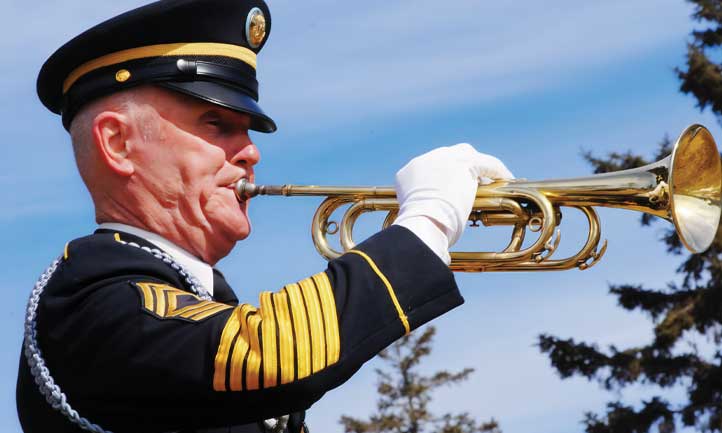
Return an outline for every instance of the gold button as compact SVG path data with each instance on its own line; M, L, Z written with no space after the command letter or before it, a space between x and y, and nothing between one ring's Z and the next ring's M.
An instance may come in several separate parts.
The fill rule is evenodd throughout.
M116 72L115 77L116 81L121 83L127 81L131 76L131 72L126 69L121 69Z

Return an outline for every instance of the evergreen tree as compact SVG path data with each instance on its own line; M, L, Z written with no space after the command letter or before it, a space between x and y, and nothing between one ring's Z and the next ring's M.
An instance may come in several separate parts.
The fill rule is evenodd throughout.
M705 338L717 345L722 341L722 233L719 229L711 249L702 254L685 256L677 271L681 278L664 288L655 289L631 284L611 285L610 290L623 309L642 311L648 315L654 326L654 338L641 347L619 348L613 346L604 351L592 344L545 335L539 336L539 346L550 358L552 364L562 377L579 376L600 381L607 389L620 390L632 384L654 384L662 388L660 394L670 387L681 386L686 390L684 401L671 403L661 394L631 407L618 401L608 402L605 415L587 413L584 421L587 433L643 433L655 431L662 433L674 432L677 426L690 426L702 432L722 432L722 351L713 347L710 354L704 354L695 343ZM700 110L708 108L722 120L722 68L712 58L719 58L722 41L722 0L689 0L694 6L693 18L705 28L691 32L692 42L688 44L686 68L676 70L681 82L680 90L695 97ZM584 155L598 173L636 167L648 163L645 159L631 152L611 154L606 158L595 158L590 154ZM669 229L663 238L669 253L683 255L683 247L675 232ZM670 139L664 138L653 161L667 155L671 149ZM648 225L657 218L644 215L642 225Z
M444 386L457 384L466 380L473 371L470 367L458 372L439 371L428 377L417 372L422 360L431 353L431 346L435 330L434 326L428 326L419 334L420 330L404 337L378 355L389 365L390 370L375 370L378 378L377 391L379 396L376 407L376 413L370 416L368 420L362 420L348 416L342 416L340 422L344 427L346 433L502 433L495 420L479 423L467 412L436 415L430 411L429 404L436 389Z

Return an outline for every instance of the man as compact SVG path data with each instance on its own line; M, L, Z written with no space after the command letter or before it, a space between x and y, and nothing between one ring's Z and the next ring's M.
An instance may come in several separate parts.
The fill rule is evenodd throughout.
M400 336L464 302L448 269L448 249L462 234L479 179L512 176L500 162L464 144L435 150L413 160L397 174L397 194L402 208L394 226L379 233L329 265L326 270L276 292L262 292L258 307L242 304L213 265L249 234L248 201L239 204L231 187L242 178L253 181L259 150L248 136L248 129L271 133L277 127L258 105L255 59L271 29L270 13L263 0L165 0L131 11L88 30L59 49L43 66L38 81L39 98L50 110L62 114L64 126L70 131L78 168L94 202L99 229L93 234L67 243L60 258L38 282L30 300L17 389L18 413L25 432L113 431L118 432L301 432L305 411L328 390L342 384L366 361Z

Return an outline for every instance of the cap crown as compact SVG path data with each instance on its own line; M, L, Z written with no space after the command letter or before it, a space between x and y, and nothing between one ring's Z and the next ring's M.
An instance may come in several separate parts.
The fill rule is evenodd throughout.
M37 89L40 100L50 110L63 116L63 121L67 128L71 119L82 105L95 98L140 84L202 81L206 83L203 90L215 85L212 102L226 94L231 102L219 104L262 116L273 123L253 102L258 100L258 83L256 77L256 56L267 40L271 27L270 11L262 0L162 0L122 14L93 27L74 38L60 48L45 62L38 76ZM201 91L190 90L185 85L180 91L209 100ZM239 104L243 98L252 99Z

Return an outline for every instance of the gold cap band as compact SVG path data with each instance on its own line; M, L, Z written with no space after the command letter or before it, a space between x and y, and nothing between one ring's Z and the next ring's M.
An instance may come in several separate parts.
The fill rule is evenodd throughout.
M147 46L123 50L105 55L82 64L71 72L63 83L63 94L65 94L76 81L86 74L100 68L138 59L153 57L172 56L223 56L240 60L256 69L256 53L247 48L236 45L219 43L174 43Z

